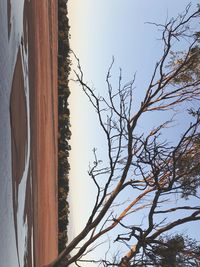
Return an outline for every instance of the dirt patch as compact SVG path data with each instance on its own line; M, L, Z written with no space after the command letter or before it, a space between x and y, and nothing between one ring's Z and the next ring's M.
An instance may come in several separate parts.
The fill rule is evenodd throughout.
M28 19L27 15L28 11L28 4L27 0L25 0L24 4L23 19L23 40L22 38L21 42L25 49L26 54L27 53L28 43Z
M7 0L7 21L8 35L8 40L10 38L11 26L11 0Z
M28 37L29 65L30 81L29 79L30 93L31 117L31 162L33 185L33 196L34 236L34 251L35 267L41 267L46 265L55 259L58 254L58 225L57 216L58 212L57 189L57 130L58 126L57 103L58 98L57 93L57 1L52 0L46 1L37 0L29 2L27 10L28 14Z
M11 127L12 149L12 176L15 182L19 184L22 178L23 173L25 165L26 150L27 142L27 117L26 100L24 90L24 81L22 65L21 54L20 56L20 49L18 52L17 59L15 67L13 79L10 100L10 107Z

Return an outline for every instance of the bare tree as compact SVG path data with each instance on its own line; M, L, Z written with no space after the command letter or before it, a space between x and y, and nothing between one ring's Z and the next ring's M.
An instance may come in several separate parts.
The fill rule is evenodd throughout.
M135 77L123 86L121 70L118 81L118 87L114 90L111 81L111 75L114 58L111 64L106 77L107 97L97 95L95 91L85 82L83 72L78 58L78 71L75 71L76 81L82 88L97 113L99 124L106 137L108 162L104 165L94 149L94 162L88 172L96 187L96 197L91 215L82 231L68 244L64 250L50 266L69 266L74 262L78 267L83 262L89 262L103 266L164 266L164 252L158 249L161 245L168 248L171 243L166 240L165 236L173 230L186 223L200 220L200 206L190 206L190 200L198 197L200 162L199 138L200 114L199 110L190 110L191 116L191 122L186 130L182 134L176 144L170 143L162 138L161 134L168 127L172 127L173 118L164 122L145 133L139 134L137 129L138 123L143 115L150 112L153 116L154 112L163 111L170 111L170 114L175 113L176 109L180 110L184 103L195 101L199 104L200 90L199 59L200 55L199 43L200 39L199 34L195 30L195 25L199 24L200 10L198 5L196 12L191 13L190 6L186 6L184 13L163 24L156 24L162 31L163 54L156 64L142 101L137 111L132 107L135 103L134 90ZM112 232L113 228L118 229L113 242L122 242L124 254L117 252L111 260L106 253L104 259L95 259L87 258L91 249L96 249L95 245L105 235ZM117 200L130 187L132 191L129 199L116 208ZM133 215L145 210L146 217L142 218L142 223L138 225L134 222ZM181 52L177 49L177 43L182 43L184 48ZM191 252L188 256L195 258L195 251ZM200 264L199 256L195 259ZM175 256L181 251L177 250ZM171 200L176 199L176 204Z

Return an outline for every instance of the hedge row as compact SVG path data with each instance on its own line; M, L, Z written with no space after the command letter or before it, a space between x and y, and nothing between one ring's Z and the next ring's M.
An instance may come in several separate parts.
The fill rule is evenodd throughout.
M67 200L68 193L69 189L69 176L68 178L70 167L68 159L70 147L69 142L71 136L70 127L70 112L68 106L68 99L70 92L68 85L68 78L70 70L70 64L69 53L70 49L69 44L69 26L67 14L67 0L58 0L58 117L58 181L58 244L58 249L60 253L63 250L68 240L67 235L68 216L69 212L69 206Z

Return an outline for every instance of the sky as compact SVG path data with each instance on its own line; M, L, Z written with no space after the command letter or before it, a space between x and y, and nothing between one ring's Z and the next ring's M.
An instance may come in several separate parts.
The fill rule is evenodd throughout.
M84 75L85 81L89 83L99 94L104 94L106 89L105 82L105 77L113 55L115 58L115 62L113 70L113 80L118 77L119 69L121 66L123 81L130 81L133 77L134 73L137 72L136 87L137 85L136 97L141 98L144 89L152 74L152 70L162 50L161 42L159 41L160 33L154 26L145 22L165 23L166 19L181 13L189 2L188 0L108 0L68 0L69 23L71 27L70 32L71 36L70 43L71 48L80 60ZM70 230L71 238L81 231L90 213L92 200L95 196L95 191L92 183L87 176L88 164L93 161L92 152L93 147L97 147L99 155L103 155L106 149L105 140L98 126L96 114L81 90L74 82L70 82L70 88L71 92L70 101L71 123L72 138L71 142L72 150L70 156L71 171L70 174ZM144 119L139 126L143 130L151 124L148 119ZM185 126L187 122L186 119L182 118L181 125ZM76 69L76 64L72 56L73 63L72 68ZM193 0L192 3L194 7L199 1Z

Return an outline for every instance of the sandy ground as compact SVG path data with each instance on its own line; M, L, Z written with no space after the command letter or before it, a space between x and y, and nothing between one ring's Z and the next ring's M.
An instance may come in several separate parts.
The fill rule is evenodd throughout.
M34 251L35 267L40 267L47 264L56 258L58 252L57 235L58 237L57 228L57 130L58 126L57 119L57 32L57 0L33 0L25 4L25 12L27 12L28 22L29 66L29 70L31 74L30 82L31 123L31 137L32 159L33 192L34 228Z

